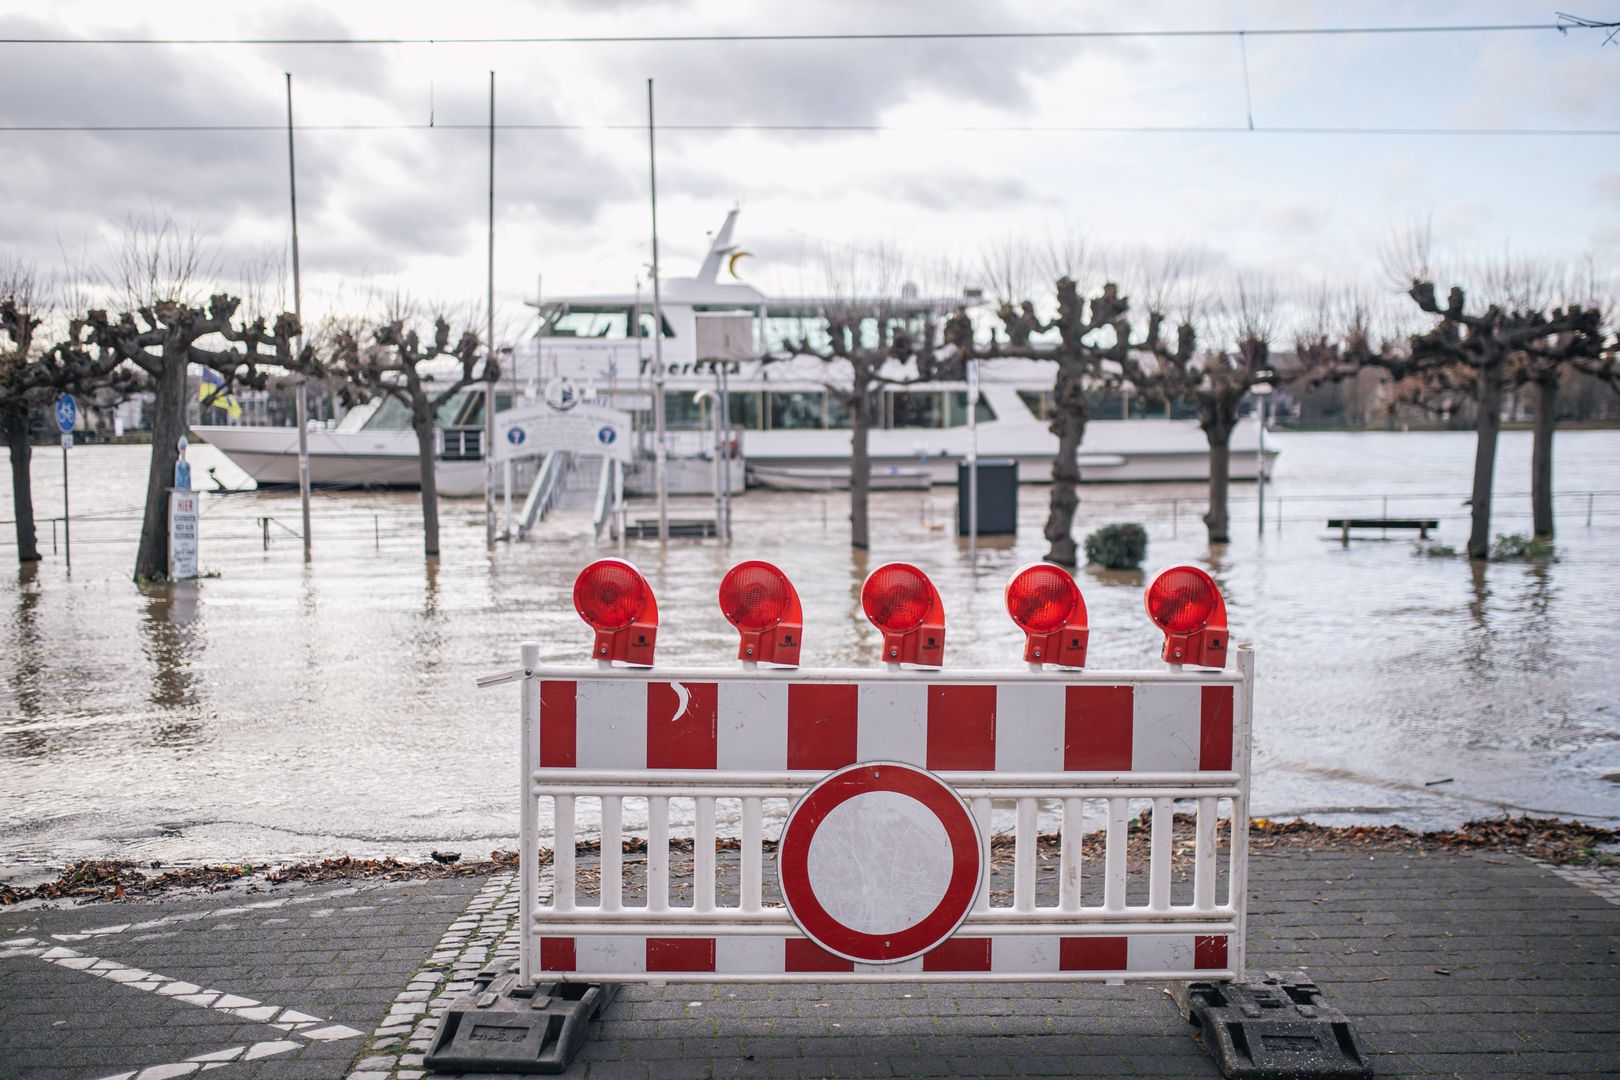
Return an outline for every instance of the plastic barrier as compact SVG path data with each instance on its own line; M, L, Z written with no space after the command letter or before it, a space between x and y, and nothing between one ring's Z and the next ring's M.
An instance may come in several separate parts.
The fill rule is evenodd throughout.
M521 681L521 956L515 972L485 972L468 998L449 1009L426 1059L429 1067L546 1072L563 1070L621 983L1071 980L1187 981L1181 999L1227 1076L1370 1076L1370 1067L1342 1016L1324 1009L1305 978L1218 989L1245 980L1249 768L1255 656L1241 645L1231 673L1225 601L1202 569L1173 566L1150 581L1143 602L1163 641L1164 670L1084 672L1089 625L1079 586L1060 568L1038 564L1019 570L1005 590L1008 613L1025 636L1025 670L945 671L946 606L926 574L902 562L878 567L862 586L862 609L882 635L881 669L800 671L804 615L793 585L774 565L749 561L732 568L718 588L721 611L739 632L738 668L654 669L659 610L650 585L630 563L604 558L580 572L573 603L593 631L593 666L541 666L538 644L522 645L522 668L479 680L481 685ZM1256 1039L1268 1047L1314 1047L1308 1058L1244 1049ZM551 824L550 858L541 848L542 821Z

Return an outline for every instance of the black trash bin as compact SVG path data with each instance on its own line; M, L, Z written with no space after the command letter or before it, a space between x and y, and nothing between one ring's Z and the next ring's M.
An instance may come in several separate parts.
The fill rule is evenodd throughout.
M1017 530L1018 490L1017 462L1009 459L979 459L977 463L977 532L979 536L1002 535L1015 535ZM957 480L957 532L961 537L970 534L969 502L969 465L965 462L959 462Z

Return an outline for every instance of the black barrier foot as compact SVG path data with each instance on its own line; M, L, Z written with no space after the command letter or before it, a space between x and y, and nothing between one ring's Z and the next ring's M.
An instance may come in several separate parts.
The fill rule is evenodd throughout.
M1262 980L1239 983L1186 983L1176 996L1185 1016L1200 1029L1203 1044L1228 1080L1312 1080L1316 1078L1351 1078L1369 1080L1373 1075L1371 1063L1344 1015L1321 1000L1321 990L1304 973L1280 974L1268 973Z
M485 972L476 977L473 990L447 1009L424 1061L429 1069L444 1071L560 1073L569 1067L585 1038L589 1024L611 1003L618 990L618 985L548 982L522 986L516 973Z

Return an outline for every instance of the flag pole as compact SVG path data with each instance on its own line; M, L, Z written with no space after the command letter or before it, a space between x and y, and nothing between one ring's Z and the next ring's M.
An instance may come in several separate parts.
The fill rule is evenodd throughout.
M649 169L650 175L652 241L652 278L654 305L654 394L653 411L655 427L655 460L658 519L658 536L661 543L668 541L668 486L665 435L666 422L664 394L665 373L661 346L663 325L661 303L657 221L655 140L653 81L650 77L647 81L648 103Z
M303 555L306 562L312 558L308 432L307 377L299 375L296 391L296 418L298 433L298 470L301 512ZM300 350L304 336L301 306L301 290L297 214L292 89L290 72L286 72L287 122L290 203L291 209L291 254L293 285L294 314L299 324L299 331L294 353Z

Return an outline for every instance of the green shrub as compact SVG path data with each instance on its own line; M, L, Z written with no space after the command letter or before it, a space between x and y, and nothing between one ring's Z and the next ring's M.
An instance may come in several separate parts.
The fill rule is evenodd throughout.
M1551 541L1529 537L1522 534L1498 534L1491 545L1490 558L1497 561L1556 561L1555 547Z
M1105 526L1089 534L1084 541L1087 561L1111 569L1139 569L1145 556L1147 545L1147 534L1140 524L1126 523Z
M1428 543L1421 542L1414 544L1413 555L1432 557L1454 557L1458 554L1455 548L1449 545L1438 543Z

